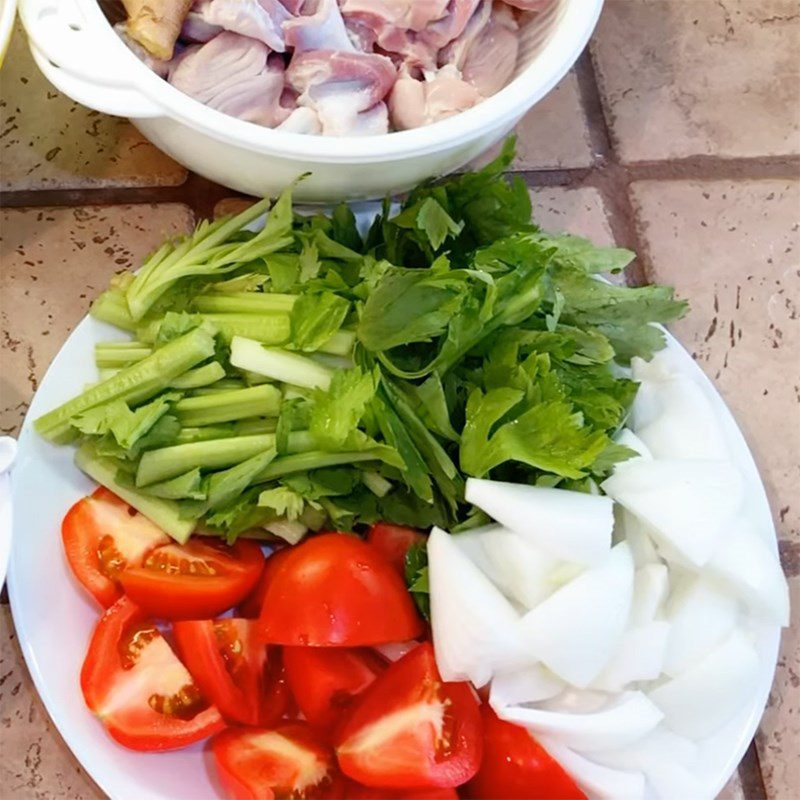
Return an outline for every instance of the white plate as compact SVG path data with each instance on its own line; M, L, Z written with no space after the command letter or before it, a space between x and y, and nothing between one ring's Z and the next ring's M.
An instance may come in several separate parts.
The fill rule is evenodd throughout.
M92 489L92 484L72 463L72 448L51 446L34 433L31 421L70 398L85 384L96 380L92 349L97 342L120 337L119 332L88 317L73 332L51 365L31 405L20 436L18 457L12 477L15 534L9 578L11 605L19 641L36 686L53 721L82 765L109 796L134 800L203 800L219 797L201 745L166 754L144 754L128 751L113 742L85 707L77 681L87 642L99 612L71 577L61 548L59 526L68 507ZM729 725L704 743L699 761L704 769L702 778L710 796L716 795L736 768L756 730L768 696L776 663L780 634L778 626L766 626L759 632L757 647L762 660L758 690L751 702ZM700 384L717 411L736 463L747 479L750 507L776 547L772 518L760 477L742 434L716 390L687 353L671 336L668 343L683 368Z

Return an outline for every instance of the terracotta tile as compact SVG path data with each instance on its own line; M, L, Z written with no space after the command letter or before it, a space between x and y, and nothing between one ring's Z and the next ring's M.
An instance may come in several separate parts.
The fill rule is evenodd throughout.
M785 630L777 675L758 739L761 768L770 799L793 798L800 783L800 694L797 690L800 671L800 629L797 624L800 607L800 505L796 488L800 485L800 371L800 272L798 268L800 184L777 180L732 183L723 181L693 182L641 182L632 187L653 281L672 283L693 308L688 317L675 325L673 330L720 389L743 430L761 470L778 529L782 558L793 596L794 626Z
M186 170L149 143L127 120L107 116L79 105L57 91L40 72L29 52L24 32L18 23L3 69L0 105L0 190L75 188L121 186L156 186L181 184L186 178Z
M721 792L717 796L717 800L746 800L744 790L740 779L738 773L735 773L728 782Z
M67 335L86 312L92 299L103 290L114 273L138 263L165 238L187 230L193 221L192 212L183 205L170 204L60 209L4 209L0 218L0 257L3 267L0 277L0 364L0 432L14 433L25 414L30 398L48 365L62 345Z
M570 71L548 95L528 112L516 127L517 145L517 156L511 167L516 171L525 171L537 169L558 169L590 167L594 159L585 115L582 104L577 80L574 71ZM485 164L500 151L497 145L474 163Z
M618 152L624 162L706 155L740 157L800 154L800 58L800 20L794 0L646 0L608 0L591 46L608 119Z
M0 609L0 728L2 732L2 758L0 762L0 796L17 800L92 800L105 796L83 770L69 750L49 718L35 690L22 657L16 638L9 608L4 604Z
M215 219L223 216L232 216L242 212L256 201L252 199L233 197L221 199L215 206L213 213Z
M606 212L602 197L597 189L591 188L568 189L560 187L543 187L530 189L533 205L533 221L547 232L567 232L585 237L600 245L610 246L614 245L614 239L608 223Z

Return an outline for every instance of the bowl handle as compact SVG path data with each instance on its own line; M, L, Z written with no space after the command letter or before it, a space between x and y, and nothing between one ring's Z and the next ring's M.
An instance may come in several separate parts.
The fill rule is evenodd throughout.
M140 91L131 77L130 65L120 56L126 54L108 45L98 26L84 17L75 0L20 0L19 12L28 35L32 54L40 69L55 86L73 99L96 110L113 115L140 118L164 116L164 111Z

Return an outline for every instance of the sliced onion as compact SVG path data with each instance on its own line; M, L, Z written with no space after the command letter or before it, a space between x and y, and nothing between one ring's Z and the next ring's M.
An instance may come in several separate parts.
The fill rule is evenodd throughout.
M756 687L759 671L759 657L751 641L740 631L736 629L729 638L698 663L683 673L649 692L649 698L665 713L665 722L676 733L694 739L701 739L711 735L724 725L751 699Z
M563 768L589 797L595 800L643 800L645 793L645 779L642 772L623 771L610 768L597 763L582 756L556 740L549 737L542 737L538 740L544 748Z
M491 685L489 701L493 708L498 712L507 706L528 703L540 702L554 697L564 690L566 684L549 670L541 664L534 664L528 667L510 672L499 673L494 676Z
M619 528L621 536L620 541L627 541L631 549L637 569L650 563L662 563L649 528L643 521L626 509L618 505L615 510L619 516L620 522Z
M729 454L722 429L717 420L715 411L701 388L689 376L678 374L668 379L653 382L652 387L661 410L659 414L647 424L637 426L636 433L646 445L655 459L685 459L728 460Z
M678 583L670 596L666 610L666 618L671 625L664 662L665 674L675 677L699 661L730 635L739 620L739 609L737 601L729 592L723 591L711 581L701 576L693 576Z
M588 686L607 664L619 642L629 616L632 598L634 570L629 545L622 543L613 548L600 564L587 570L557 591L522 618L520 627L525 650L564 680L580 688Z
M631 683L656 679L663 672L665 655L670 627L669 623L656 621L625 630L618 648L601 674L593 681L592 686L599 689L612 692L622 691Z
M789 596L788 585L776 555L747 521L739 521L726 537L725 546L718 549L706 566L708 573L723 582L740 596L756 614L783 626L789 625Z
M641 692L622 693L604 708L593 713L577 713L561 712L521 706L509 706L498 712L502 718L525 727L537 737L543 735L561 742L572 749L582 752L624 747L640 739L655 728L663 718L662 712Z
M525 610L529 610L551 594L559 585L557 580L560 573L557 569L562 562L540 548L534 546L517 534L500 526L492 526L491 528L458 534L456 538L457 543L508 598L516 602Z
M478 688L488 683L496 669L514 669L534 661L535 657L528 656L522 649L518 628L519 616L505 597L457 545L454 537L438 528L434 528L427 543L433 640L438 668L444 681L471 680Z
M587 565L595 564L606 556L610 548L613 525L613 504L608 497L545 487L540 487L470 478L466 485L466 500L480 508L491 517L535 545L561 559Z
M631 626L641 626L653 622L661 611L669 592L669 573L667 567L660 563L651 563L637 569L634 575L633 599L630 622Z
M639 456L649 460L652 459L652 455L646 444L629 428L623 428L614 438L616 443L626 446L637 452Z
M717 549L726 531L740 507L743 495L743 483L740 473L730 463L722 461L676 460L647 461L643 459L635 459L619 469L601 485L605 492L651 527L654 534L675 548L697 566L705 564Z

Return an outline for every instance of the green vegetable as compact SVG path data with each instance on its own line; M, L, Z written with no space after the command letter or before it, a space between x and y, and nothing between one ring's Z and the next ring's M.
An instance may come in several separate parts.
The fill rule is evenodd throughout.
M430 607L427 552L425 543L421 542L411 546L405 556L405 577L408 588L420 612L426 620L430 620Z
M524 180L502 176L514 157L511 139L498 158L482 170L423 184L408 195L397 212L387 199L365 238L360 237L353 212L342 204L330 214L294 214L289 189L274 203L260 232L245 228L271 206L267 199L232 219L201 223L192 235L163 245L137 272L118 275L93 305L92 315L133 334L135 341L98 344L95 358L106 379L36 422L37 430L53 442L83 439L82 450L105 464L104 478L141 501L155 503L173 531L190 520L232 542L238 535L265 536L265 529L292 540L324 525L350 529L382 519L399 524L465 530L487 520L464 502L464 481L470 475L588 492L633 452L613 441L626 420L638 389L623 370L632 357L650 358L665 342L659 325L678 319L687 309L665 286L630 288L605 283L598 274L622 271L634 256L629 250L598 247L576 235L543 233L531 220L531 200ZM416 550L408 579L419 604L426 603L424 550Z

